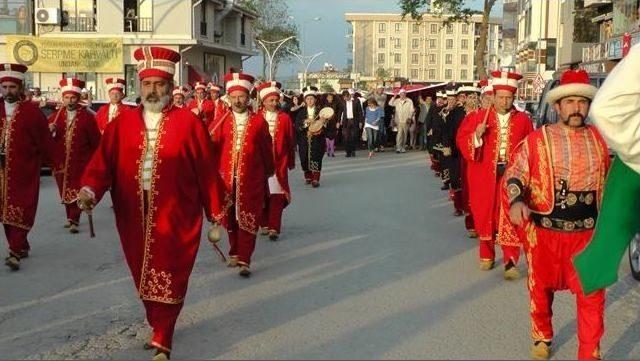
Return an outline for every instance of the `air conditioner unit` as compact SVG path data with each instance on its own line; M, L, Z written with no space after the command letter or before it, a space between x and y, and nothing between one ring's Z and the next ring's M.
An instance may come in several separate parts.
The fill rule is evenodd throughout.
M60 24L61 18L61 13L59 8L36 8L35 15L35 20L36 24L44 24L53 25Z

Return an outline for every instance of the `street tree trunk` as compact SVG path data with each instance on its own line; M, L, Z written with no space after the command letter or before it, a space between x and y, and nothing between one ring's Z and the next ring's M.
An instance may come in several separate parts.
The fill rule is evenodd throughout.
M480 30L480 34L475 52L475 63L477 74L478 79L486 79L488 74L485 67L484 60L488 40L489 24L489 19L491 11L494 5L496 0L485 0L484 3L483 14L483 18Z

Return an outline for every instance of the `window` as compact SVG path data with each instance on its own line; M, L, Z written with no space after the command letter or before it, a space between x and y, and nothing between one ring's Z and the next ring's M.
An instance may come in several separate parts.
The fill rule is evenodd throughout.
M418 23L413 23L412 26L412 30L413 34L419 34L420 32L420 24Z
M446 27L446 34L453 34L453 26L452 24L448 24Z
M385 54L383 53L379 53L378 56L378 63L380 64L384 64L385 62Z
M214 83L218 83L221 82L224 76L226 67L226 59L224 55L221 55L209 53L204 53L204 73L210 75Z
M393 72L394 77L400 77L400 69L394 69Z
M468 65L468 54L461 54L461 65Z
M430 25L430 33L433 34L437 34L438 32L438 24L434 24L436 23Z
M401 63L401 54L399 53L395 53L394 56L394 62L397 64Z
M3 1L3 4L0 8L0 34L6 35L7 34L14 34L31 35L32 23L33 15L29 15L34 11L31 9L33 1L27 0L11 0L9 1Z
M400 23L395 23L395 30L396 32L400 32L402 28L402 24Z
M445 79L450 80L452 79L452 69L445 69Z
M411 63L414 64L418 64L419 62L419 54L415 53L411 54Z
M419 73L418 69L411 69L411 78L414 79L418 79L419 77Z
M418 49L420 45L420 39L414 38L416 39L412 39L412 49Z
M462 39L461 42L461 49L468 49L468 40L466 39Z
M207 37L207 17L206 19L207 11L207 2L209 1L203 1L201 4L201 9L200 14L201 12L200 27L200 35L204 37Z
M445 64L449 65L452 64L452 54L446 54L445 57Z
M246 18L243 14L241 17L241 45L244 46L245 46L247 42L246 27L247 29L246 22Z
M446 42L446 49L453 49L453 39L447 39Z
M435 69L429 69L428 72L428 76L429 80L434 80L436 76L435 76L436 74Z
M384 49L386 46L386 38L379 38L378 41L378 47L382 49Z
M431 64L435 64L436 62L436 54L435 54L431 53L433 54L429 54L429 63Z
M401 39L399 38L395 38L395 48L397 49L401 47Z
M467 80L468 76L468 71L466 69L462 69L460 74L461 80Z
M125 64L124 67L125 78L126 88L126 94L133 95L138 93L137 85L139 84L137 68L137 65L133 64Z
M62 31L73 32L96 32L96 18L97 9L96 0L62 0L62 20L63 22Z
M381 33L386 32L386 23L379 23L378 26L378 31Z
M469 26L470 25L462 23L464 24L462 24L462 30L461 28L462 34L467 35L469 32Z
M431 49L435 49L436 47L436 39L429 39L429 48Z

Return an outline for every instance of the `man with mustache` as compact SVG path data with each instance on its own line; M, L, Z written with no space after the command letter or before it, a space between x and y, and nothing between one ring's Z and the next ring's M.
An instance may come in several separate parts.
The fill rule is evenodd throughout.
M224 223L228 233L230 246L228 267L239 268L239 275L246 278L250 276L251 257L254 252L257 232L263 220L265 203L269 195L268 179L275 173L272 139L269 133L269 127L263 116L254 114L249 110L250 96L253 89L254 78L248 74L232 72L225 75L225 87L231 107L216 117L209 127L209 133L213 139L216 168L222 176L226 192L227 209Z
M57 111L51 114L48 120L55 147L54 153L55 157L53 171L62 201L65 206L67 221L64 227L69 229L70 234L77 234L80 217L82 212L76 203L81 184L80 179L93 154L100 142L101 134L93 114L80 104L80 96L86 82L75 78L65 78L60 81L62 96L62 107Z
M147 320L153 331L152 339L144 347L157 350L154 360L169 359L174 329L185 298L189 277L193 267L200 242L204 212L209 222L220 222L222 215L223 188L213 153L213 146L201 121L190 111L172 106L171 98L175 68L181 56L171 49L156 47L144 47L136 50L134 56L138 63L142 105L118 117L105 132L103 139L82 180L83 187L79 196L82 207L90 211L110 188L118 231L126 259L146 311Z
M9 247L9 255L4 262L11 270L19 270L21 259L28 258L30 246L26 236L34 223L38 200L40 181L40 168L43 161L47 161L51 148L51 138L49 134L46 119L38 107L38 103L30 102L21 97L24 87L25 74L28 67L18 64L0 64L0 200L0 219L4 228Z
M552 305L555 291L570 289L576 296L577 306L578 359L600 359L599 343L604 331L604 316L605 294L603 289L585 296L578 280L572 260L590 241L598 215L605 179L610 163L608 149L604 141L595 127L585 124L590 104L596 93L596 88L590 84L588 73L583 70L567 70L560 79L560 85L549 92L546 101L555 108L559 119L557 124L544 126L527 137L514 152L511 164L505 174L505 182L502 187L503 198L508 202L510 220L526 235L524 246L529 266L528 283L531 305L532 336L531 357L535 359L548 359L553 336L552 319Z

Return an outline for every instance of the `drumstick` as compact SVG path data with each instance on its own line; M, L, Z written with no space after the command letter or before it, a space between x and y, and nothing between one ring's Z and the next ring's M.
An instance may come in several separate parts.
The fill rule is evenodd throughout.
M222 262L226 263L227 261L226 256L225 258L224 254L218 246L217 244L213 243L211 243L214 249L218 255L219 255Z
M212 136L214 132L223 122L230 112L228 110L225 114L218 123L218 124L215 125L212 130L209 131L209 134Z

